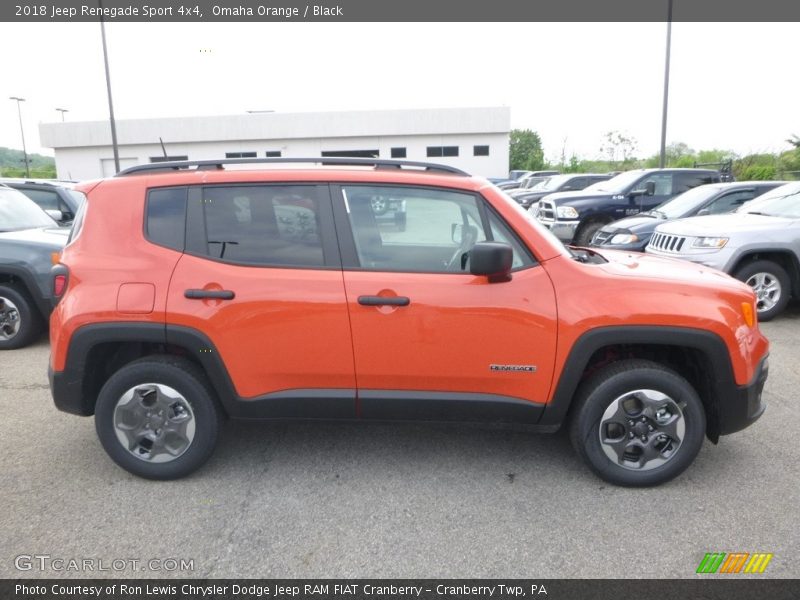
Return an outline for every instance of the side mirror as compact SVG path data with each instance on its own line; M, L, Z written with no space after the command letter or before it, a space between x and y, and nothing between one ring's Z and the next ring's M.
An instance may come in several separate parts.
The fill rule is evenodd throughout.
M645 195L649 196L653 196L655 193L655 182L651 181L648 181L645 185Z
M469 257L471 274L479 276L487 276L491 283L505 282L511 279L510 273L513 260L513 251L510 245L497 242L479 242L474 245L470 251Z
M59 223L64 220L64 215L61 210L52 209L48 209L44 211L54 220Z
M699 211L698 210L697 216L701 216L710 215L711 213L710 209L706 208L704 208Z

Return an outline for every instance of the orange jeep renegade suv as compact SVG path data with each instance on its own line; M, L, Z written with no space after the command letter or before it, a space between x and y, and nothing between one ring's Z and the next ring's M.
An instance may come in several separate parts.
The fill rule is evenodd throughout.
M152 479L173 479L196 471L213 452L221 418L404 420L513 423L548 432L567 424L575 449L594 472L612 484L653 486L677 476L694 460L706 435L713 442L754 422L764 411L761 394L767 374L768 342L758 329L752 289L724 274L688 263L623 252L567 248L496 187L448 166L397 161L324 158L259 160L242 170L244 160L167 162L130 168L111 178L78 186L87 196L53 276L58 300L50 322L52 350L49 378L56 407L76 415L94 415L98 437L111 458L130 472ZM405 207L405 227L375 217L376 197Z

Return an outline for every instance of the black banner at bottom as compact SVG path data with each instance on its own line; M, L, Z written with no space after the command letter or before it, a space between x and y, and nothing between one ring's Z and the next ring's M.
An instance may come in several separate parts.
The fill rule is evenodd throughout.
M595 600L664 597L674 599L733 600L746 599L793 600L800 598L799 580L743 578L734 576L730 578L707 578L667 580L576 579L466 579L462 580L408 579L311 580L241 579L174 580L166 579L115 580L111 579L38 579L0 580L0 598L20 600L198 600L467 600L515 600L519 598L557 600L590 599Z

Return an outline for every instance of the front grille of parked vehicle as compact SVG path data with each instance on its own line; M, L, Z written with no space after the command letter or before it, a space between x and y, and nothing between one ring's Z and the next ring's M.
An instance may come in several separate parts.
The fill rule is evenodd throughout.
M601 230L597 232L592 240L592 244L599 245L606 244L614 237L615 233L613 230L609 232Z
M548 221L550 222L555 221L555 216L556 214L555 207L552 202L547 202L539 201L539 210L536 218L543 222Z
M659 251L666 252L679 253L686 240L686 237L659 233L655 233L652 238L649 244L649 247Z

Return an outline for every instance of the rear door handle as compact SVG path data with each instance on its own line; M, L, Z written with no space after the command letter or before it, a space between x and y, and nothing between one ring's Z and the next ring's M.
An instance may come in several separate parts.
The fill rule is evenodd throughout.
M235 296L235 292L228 290L215 290L193 289L187 289L184 293L185 298L190 299L211 299L232 300Z
M358 296L358 304L366 306L382 306L386 305L391 306L407 306L411 303L409 297L399 296L394 297L372 296Z

